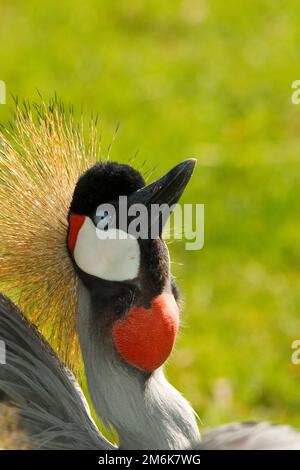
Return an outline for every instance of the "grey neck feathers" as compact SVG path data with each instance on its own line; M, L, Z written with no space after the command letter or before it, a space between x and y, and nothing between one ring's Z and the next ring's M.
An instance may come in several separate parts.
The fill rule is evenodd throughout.
M189 404L181 395L166 379L162 369L158 369L149 377L145 377L143 373L123 363L112 346L104 335L100 328L96 328L89 293L84 286L80 283L79 296L78 330L89 391L95 410L101 420L107 425L112 425L119 434L120 448L127 449L187 449L199 443L200 437L193 410Z

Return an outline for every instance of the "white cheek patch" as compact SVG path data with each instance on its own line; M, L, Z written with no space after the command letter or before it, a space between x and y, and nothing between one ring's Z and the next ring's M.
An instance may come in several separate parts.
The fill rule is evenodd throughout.
M86 273L108 281L122 281L134 279L138 274L140 262L140 250L138 242L134 237L120 230L114 229L109 229L105 231L97 229L90 218L86 217L84 222L78 233L75 247L73 255L76 263L80 269Z

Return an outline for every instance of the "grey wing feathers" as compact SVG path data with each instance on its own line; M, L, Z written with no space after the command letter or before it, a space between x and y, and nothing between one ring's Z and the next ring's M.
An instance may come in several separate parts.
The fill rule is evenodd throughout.
M6 349L6 364L0 364L0 400L11 405L17 409L20 423L30 441L31 448L40 449L100 449L107 450L115 448L99 432L89 414L88 406L79 386L70 372L65 369L50 346L34 327L25 318L14 304L6 297L0 294L0 340L4 341Z
M201 449L218 450L292 450L300 450L300 432L286 425L274 425L263 423L234 423L218 427L210 431L204 436L200 446Z

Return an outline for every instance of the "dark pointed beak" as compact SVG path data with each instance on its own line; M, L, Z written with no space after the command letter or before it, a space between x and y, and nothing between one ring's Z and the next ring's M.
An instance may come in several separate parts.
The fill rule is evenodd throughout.
M149 207L153 204L167 204L171 206L175 205L179 200L183 193L193 173L196 163L196 159L187 159L176 166L165 175L152 183L131 194L128 198L129 203L132 204L139 203Z
M160 233L170 214L178 202L184 191L193 173L197 160L195 159L187 159L170 170L167 174L150 184L142 188L131 194L128 198L129 205L136 204L142 204L146 206L148 210L150 209L152 204L159 205L168 205L169 210L162 211L162 215L160 217L160 227L159 231ZM157 223L157 218L152 217L151 220L150 225Z

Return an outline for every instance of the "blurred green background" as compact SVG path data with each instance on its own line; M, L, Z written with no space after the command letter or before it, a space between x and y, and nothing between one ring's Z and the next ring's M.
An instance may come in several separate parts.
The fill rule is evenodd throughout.
M0 106L0 121L7 124L13 104L10 93L26 99L37 99L36 87L48 98L56 92L63 101L100 114L104 155L118 123L122 124L111 151L111 159L127 161L136 154L136 164L152 171L152 178L157 177L176 163L190 156L198 157L197 171L184 197L184 202L205 203L205 247L200 251L185 251L183 241L170 244L174 272L184 293L183 327L167 371L172 383L190 399L206 428L231 420L255 419L289 423L300 426L300 367L291 363L291 342L300 337L300 223L299 218L300 196L300 106L291 104L292 82L300 77L300 4L298 0L251 0L243 1L203 0L101 1L97 0L21 1L10 0L0 2L0 79L6 81L8 96L6 106Z

